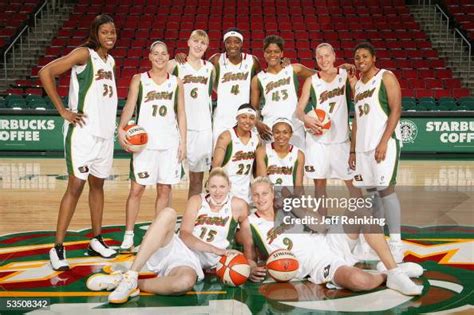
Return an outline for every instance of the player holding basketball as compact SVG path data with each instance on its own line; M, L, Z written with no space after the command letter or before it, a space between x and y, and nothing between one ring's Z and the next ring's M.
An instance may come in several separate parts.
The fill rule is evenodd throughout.
M288 118L278 118L273 121L272 132L274 141L271 143L263 144L257 148L256 155L257 176L268 176L272 183L277 186L301 187L303 184L303 177L305 156L303 152L293 145L289 143L293 133L293 124Z
M292 208L290 212L284 211L277 211L274 207L274 196L273 186L268 177L257 177L252 184L252 195L256 210L249 218L253 241L263 255L267 256L272 252L279 249L289 249L296 256L300 264L299 274L297 277L302 279L308 277L310 281L317 284L328 283L355 291L361 291L372 290L386 281L387 287L398 291L406 295L417 295L421 294L423 287L415 284L408 276L421 276L422 268L418 265L411 263L404 264L397 266L391 254L383 235L379 233L367 233L363 235L378 254L387 270L382 273L369 273L352 266L356 262L351 254L359 234L347 234L342 231L335 231L325 234L323 224L316 224L312 233L305 232L302 224L289 224L276 226L276 222L286 222L279 215L296 217L292 214L298 210ZM264 280L266 273L265 267L258 267L253 263L250 279L256 282ZM321 217L315 212L311 211L317 217Z
M116 252L107 246L101 236L101 231L104 203L104 194L103 187L105 178L109 176L112 165L113 157L114 136L117 105L117 96L114 72L115 62L109 52L114 46L117 38L115 26L112 18L107 15L99 15L93 21L90 27L89 36L85 44L65 56L53 61L42 68L39 74L43 87L61 116L65 121L64 143L66 162L69 175L67 189L61 200L56 230L55 245L49 252L50 262L54 270L68 270L69 268L63 243L69 225L86 181L89 181L89 204L91 216L93 237L90 242L88 250L88 255L99 255L105 258L115 257ZM55 86L55 78L71 69L71 73L68 109L65 108Z
M401 220L401 212L399 199L395 191L396 178L401 144L400 120L401 110L401 89L397 79L391 71L377 68L375 64L376 60L375 49L370 43L365 42L357 45L354 51L355 64L361 75L354 88L355 110L355 119L352 124L352 137L349 164L351 168L355 170L354 185L368 188L373 191L375 190L376 198L381 198L381 205L377 208L380 212L378 216L386 218L390 237L389 245L395 258L398 262L403 260L403 247L400 230Z
M230 28L225 31L223 38L225 46L225 53L216 53L208 60L214 65L217 75L215 85L215 90L217 93L217 104L213 118L213 140L215 144L220 134L235 125L235 119L238 108L242 104L249 103L250 99L250 85L253 76L260 71L260 65L258 60L255 56L242 52L243 42L244 38L241 31L236 28ZM185 58L184 54L177 54L176 59L184 62Z
M327 43L322 43L315 49L315 57L320 70L305 81L297 109L297 116L305 125L309 127L309 131L306 135L306 156L305 173L307 177L314 180L315 190L315 196L320 197L327 196L327 179L335 178L344 180L351 196L362 196L361 192L352 185L353 171L346 165L350 150L348 116L348 106L351 95L350 85L347 70L334 65L336 57L333 47ZM331 128L322 135L316 135L322 131L320 121L305 113L310 97L313 101L314 108L322 109L328 114L331 120ZM320 207L319 211L321 215L327 215L327 208Z
M254 128L256 120L256 110L249 104L242 104L237 111L236 116L237 124L233 127L221 133L215 146L212 164L213 167L223 167L229 176L232 185L231 190L234 195L250 203L250 182L253 170L253 166L255 158L255 152L259 143L259 138L257 133L252 130Z
M292 137L290 142L297 147L304 149L305 143L305 134L303 124L296 118L295 114L296 106L298 102L298 94L299 84L298 77L305 79L313 75L315 71L297 63L285 67L281 64L284 52L284 40L280 36L274 35L269 35L264 40L264 57L267 63L267 69L260 72L252 79L251 88L251 103L257 110L261 110L261 114L263 122L258 124L259 133L264 140L271 140L271 127L276 119L282 117L290 119L294 127ZM260 109L260 104L262 98L264 107Z
M215 77L215 70L213 64L202 59L203 56L209 45L209 39L207 33L202 30L194 30L191 34L188 40L189 51L187 61L183 64L179 64L173 60L169 62L168 70L183 80L187 127L187 157L189 168L189 187L188 198L202 192L203 180L204 172L209 171L211 164L213 138L212 137L212 101L211 96L213 84Z
M221 255L228 255L236 251L230 250L231 241L238 225L246 240L250 240L243 246L247 256L251 253L251 237L247 214L248 210L247 205L244 201L230 195L230 180L222 168L214 168L210 173L208 183L209 194L193 195L188 201L181 225L179 238L174 232L177 217L175 211L170 208L166 208L159 212L147 232L129 271L125 273L115 272L109 275L103 274L97 274L90 277L87 282L87 287L94 291L115 289L108 297L109 303L125 303L129 298L139 294L140 290L161 295L172 295L183 294L192 289L197 280L202 280L204 276L202 269L207 269L215 267ZM138 274L145 265L150 270L156 273L160 277L138 280Z
M118 138L122 147L126 150L129 144L126 139L124 128L131 118L136 108L137 123L147 131L149 139L146 148L142 151L132 155L130 175L131 186L126 205L126 230L121 248L123 251L133 248L134 226L139 211L141 199L147 185L156 185L157 195L155 205L156 213L169 205L172 185L177 184L181 177L181 162L186 154L186 116L184 106L184 90L182 81L174 75L170 75L167 71L167 66L169 55L166 44L160 41L155 41L150 48L149 59L152 65L151 70L143 73L134 75L131 81L127 102L123 110L119 126Z

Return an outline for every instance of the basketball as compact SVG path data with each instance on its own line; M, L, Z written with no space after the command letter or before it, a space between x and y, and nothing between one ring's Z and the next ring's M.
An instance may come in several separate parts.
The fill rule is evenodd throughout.
M295 255L290 251L285 249L281 249L275 251L270 254L268 259L266 263L267 271L271 277L275 280L279 282L285 282L289 281L295 277L298 272L299 263Z
M319 136L325 134L331 127L331 121L329 115L323 110L317 108L306 113L312 117L317 118L322 124L322 131L318 133L314 133L314 134ZM305 124L306 131L311 133L309 130L308 126Z
M145 129L135 124L130 124L123 127L126 132L126 140L130 143L129 150L131 152L139 152L143 150L145 148L148 141L148 135Z
M217 276L221 279L223 283L232 286L238 286L244 284L247 280L249 276L250 272L250 266L247 260L244 255L240 254L232 254L228 256L222 256L217 264L216 271Z

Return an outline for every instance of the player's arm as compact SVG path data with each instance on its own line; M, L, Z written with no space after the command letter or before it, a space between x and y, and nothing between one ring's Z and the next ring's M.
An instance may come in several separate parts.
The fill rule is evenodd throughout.
M297 63L293 64L292 63L293 69L294 71L299 78L302 78L306 80L306 79L310 77L316 73L316 70L311 69L301 64Z
M231 137L230 133L227 130L220 134L216 143L212 160L212 167L221 167L224 161L225 154L227 149L227 147L231 141Z
M355 170L356 164L356 150L355 152L357 138L356 140L357 128L357 113L354 113L354 117L352 121L351 133L350 152L349 159L348 164L349 162L349 167L353 170Z
M296 110L296 117L305 124L306 127L310 129L314 133L322 131L322 126L321 122L317 119L306 114L304 110L307 105L310 98L311 89L312 85L312 80L309 76L305 81L302 90L301 95L298 101L298 104Z
M383 75L382 79L386 89L388 101L390 109L390 113L387 121L387 125L378 146L377 147L375 153L375 158L378 163L384 160L386 155L387 147L388 140L391 138L400 119L401 113L401 89L398 81L394 74L390 71L386 71Z
M262 96L260 88L260 84L257 76L252 77L251 86L250 97L251 105L258 111L258 118L255 125L259 134L262 139L266 140L270 140L272 135L271 130L267 125L262 122L262 117L260 113L260 100Z
M175 58L174 59L177 63L182 64L186 63L187 57L188 56L184 53L180 52L180 53L175 54Z
M213 65L214 69L213 74L213 91L217 93L217 83L218 85L217 79L218 81L217 74L217 70L219 67L219 62L220 53L216 53L210 57L209 62Z
M295 181L295 187L302 187L303 185L304 172L305 158L304 153L300 150L298 150L297 163Z
M173 60L169 60L167 64L167 72L171 74L174 74L177 76L177 72L176 74L174 72L176 68L178 63L177 62L175 59L171 59Z
M252 71L251 73L252 77L259 73L261 70L261 66L259 61L257 57L256 56L252 56L253 58L253 62Z
M197 251L212 253L218 255L224 255L226 251L225 249L220 249L213 245L208 243L193 235L194 224L197 217L198 211L201 206L201 195L196 195L191 197L187 203L186 209L183 215L179 236L189 249Z
M123 149L127 151L129 144L125 137L126 133L124 128L133 116L138 98L140 81L140 74L135 74L132 78L129 88L128 93L127 100L125 105L122 111L120 121L118 127L118 139L120 144Z
M185 158L186 154L186 144L187 126L185 109L184 98L184 85L180 79L178 79L177 100L177 117L178 125L180 136L180 141L178 153L178 159L180 163Z
M238 238L240 243L243 247L246 258L250 260L255 261L255 253L252 249L253 245L252 237L248 217L249 212L248 208L248 204L243 200L239 198L233 198L232 203L232 211L233 209L235 219L239 222L239 230L238 232L239 236Z
M82 65L86 64L89 57L89 53L88 49L84 47L81 47L74 50L67 55L57 59L49 63L42 68L38 74L44 89L60 115L66 120L75 125L76 123L82 126L85 124L83 113L75 113L66 109L57 91L55 80L55 78L69 70L76 65Z
M267 176L267 166L265 162L266 150L265 144L261 144L256 150L256 172L257 176Z

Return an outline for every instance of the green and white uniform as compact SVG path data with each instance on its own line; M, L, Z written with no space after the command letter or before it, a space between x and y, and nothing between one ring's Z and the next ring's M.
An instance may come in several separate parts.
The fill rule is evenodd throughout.
M245 200L248 204L251 200L250 195L250 184L255 156L255 152L259 142L258 136L256 132L251 131L251 136L246 144L243 143L236 133L236 127L227 130L231 136L231 142L228 144L222 166L228 175L231 183L231 190L234 195Z
M78 125L74 126L65 120L64 129L65 153L68 173L82 180L86 180L89 174L99 178L108 178L112 166L113 156L113 141L115 129L117 106L117 93L114 72L115 62L112 56L108 55L105 61L93 49L89 49L89 57L85 65L76 65L72 67L69 91L68 106L72 112L83 113L85 123L82 127Z
M214 143L216 142L219 135L227 129L236 126L236 114L239 107L243 104L250 102L250 86L254 68L254 57L249 54L242 53L242 62L236 65L230 62L225 53L221 53L216 70L217 97L217 105L215 109L213 123L213 133Z
M261 114L263 118L263 122L270 128L275 120L282 117L291 120L294 129L290 142L300 148L304 149L304 130L302 122L296 118L295 113L298 101L297 90L298 92L298 79L292 65L284 68L279 73L274 74L264 71L259 72L257 76L260 93L264 99L264 103L261 109Z
M218 248L225 249L231 248L235 235L238 223L233 217L231 203L232 205L232 195L229 193L227 200L220 210L217 212L212 211L209 204L210 200L210 194L201 194L201 207L198 211L193 230L193 235L201 240ZM220 258L220 256L210 253L195 251L194 252L198 257L203 269L207 269L214 268Z
M388 70L380 69L367 83L363 83L360 79L356 84L355 89L355 113L357 125L356 140L356 169L354 179L354 185L369 187L376 187L383 189L396 183L396 177L401 145L402 147L400 126L399 121L387 145L387 150L385 159L378 164L375 159L375 150L379 143L386 128L390 111L387 93L383 80L383 74Z
M193 172L201 172L208 171L211 165L212 149L212 123L211 119L212 111L212 101L211 97L212 89L212 74L214 70L214 66L208 61L201 60L201 65L199 70L194 69L189 63L179 64L175 67L174 74L178 76L182 81L184 86L184 96L187 125L187 158L189 166L189 170Z
M351 96L350 85L348 81L348 75L346 70L338 68L336 77L330 82L325 81L318 72L311 77L311 98L316 108L324 110L329 116L331 120L331 127L327 132L322 135L314 135L310 133L306 133L306 141L305 172L306 176L312 179L329 179L333 178L345 180L351 180L353 177L353 173L348 164L350 148L349 133L348 105Z
M274 150L273 143L269 143L271 144L266 144L265 151L266 155L265 160L267 168L267 175L273 184L279 186L294 186L296 177L296 171L298 164L298 154L299 150L294 146L290 144L288 152L285 157L281 158L279 157L278 153Z
M140 77L139 93L137 101L137 124L146 130L148 134L148 142L146 148L142 151L133 155L130 175L131 179L142 185L153 185L157 183L164 184L175 184L180 181L181 171L181 166L178 160L178 149L180 138L176 115L178 87L178 80L176 76L168 74L168 78L164 82L159 85L153 81L148 72L140 73Z

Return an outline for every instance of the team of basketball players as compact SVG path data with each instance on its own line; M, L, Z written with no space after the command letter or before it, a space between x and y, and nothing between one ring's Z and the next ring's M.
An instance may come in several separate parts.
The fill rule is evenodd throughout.
M357 290L370 290L385 282L388 287L409 295L421 294L423 287L415 284L409 277L419 277L423 271L419 265L404 262L400 234L400 204L394 189L401 142L399 123L401 108L400 85L392 72L377 68L375 51L371 43L361 43L354 50L354 65L346 64L335 68L336 53L330 44L322 43L315 48L318 72L284 58L284 39L273 34L264 39L263 46L267 68L262 70L256 57L242 51L244 36L238 29L228 29L224 35L225 52L215 54L208 60L202 59L210 42L206 32L194 29L188 40L189 54L178 54L171 61L166 43L159 41L151 43L149 55L151 70L133 76L118 128L118 140L125 150L129 145L123 128L132 118L148 132L149 140L146 149L132 155L130 166L131 187L126 204L126 228L120 251L131 251L134 246L134 226L139 211L141 198L147 185L156 185L155 218L141 243L130 270L124 273L96 274L88 278L87 285L90 290L114 290L108 297L111 303L122 303L144 291L160 294L182 294L204 277L203 270L214 268L220 256L233 253L236 241L240 244L252 267L250 279L258 283L266 277L265 267L258 263L275 249L290 249L300 261L299 278L306 278L315 283ZM113 58L109 53L118 38L111 16L99 15L93 21L87 43L47 65L39 73L46 92L65 121L64 143L69 179L67 189L61 202L57 225L55 246L49 251L53 270L69 270L63 243L67 229L86 181L88 181L93 236L87 253L107 258L115 257L117 251L107 246L101 236L102 216L104 204L103 185L112 167L117 98ZM383 233L372 226L329 226L325 224L282 227L276 224L281 214L274 200L276 187L289 187L292 193L302 188L304 176L314 180L316 197L326 197L326 179L343 179L351 197L362 197L361 187L366 188L374 202L374 209L360 209L359 215L366 213L387 219L390 239L387 244ZM176 212L169 207L172 187L182 176L182 163L186 158L189 170L189 199L183 216L179 234L175 234ZM352 266L360 259L353 252L357 244L379 256L378 273L370 273ZM55 86L55 77L69 70L71 74L68 107L64 106ZM322 122L307 113L315 108L323 109L331 118L331 128L322 134ZM295 217L313 216L319 219L327 214L327 209L321 207L317 212L294 209L290 214ZM155 278L138 279L138 274L145 266L160 276ZM355 106L354 121L349 129L349 103L352 98ZM206 183L206 192L202 193L204 174L212 168ZM212 109L212 91L217 92L217 107ZM299 98L299 79L305 80Z

